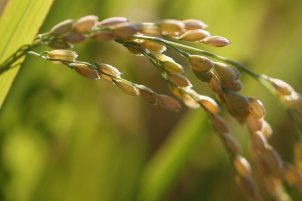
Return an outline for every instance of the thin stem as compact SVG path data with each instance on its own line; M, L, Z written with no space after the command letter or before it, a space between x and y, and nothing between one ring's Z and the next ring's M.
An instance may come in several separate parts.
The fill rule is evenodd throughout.
M263 76L252 71L246 66L242 64L237 62L223 57L200 49L189 46L175 42L168 40L160 38L147 36L139 35L135 35L134 38L141 39L149 40L153 41L158 42L174 49L182 55L184 56L188 56L189 54L182 51L182 49L187 50L192 52L196 52L203 55L211 57L218 60L222 61L240 69L243 71L244 71L253 77L258 80L258 79Z
M39 57L45 60L52 61L60 62L70 68L72 69L75 67L71 64L83 64L93 69L98 71L99 73L97 66L96 64L86 62L82 61L74 61L58 59L53 59L48 57L43 54L48 52L46 52L38 53L33 51L29 51L28 54ZM122 81L126 83L136 87L141 88L140 86L127 80L120 77L117 77L110 74L108 74L104 72L99 72L101 73L104 75L108 76L112 78L113 82L116 80Z
M69 64L73 64L77 63L80 64L84 64L92 68L96 69L95 65L87 62L81 61L73 61L67 60L57 59L53 59L48 57L43 54L48 52L46 51L41 53L33 52L35 51L30 51L27 53L41 58L45 60L54 61L62 62L63 64L67 65L67 66L72 68L72 65Z
M34 40L36 41L31 44L24 45L22 46L18 49L9 57L0 65L0 75L6 71L12 68L13 65L15 68L15 65L13 64L21 58L25 56L32 48L37 47L43 44L43 41L41 40Z
M6 69L10 66L16 61L25 55L26 55L26 54L29 50L30 48L31 50L31 45L24 45L22 46L18 49L0 65L0 70Z

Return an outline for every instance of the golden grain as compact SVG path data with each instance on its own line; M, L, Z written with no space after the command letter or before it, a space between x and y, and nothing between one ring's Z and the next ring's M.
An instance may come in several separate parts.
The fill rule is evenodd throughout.
M81 33L85 33L91 31L92 28L96 25L98 18L99 17L92 15L88 15L90 16L85 16L76 21L73 25L72 29L76 31L77 32Z
M82 42L87 38L84 35L78 32L73 31L71 32L67 35L64 38L65 41L67 42L74 43L78 43Z
M177 36L183 33L184 31L185 26L183 22L178 20L170 19L165 19L167 20L162 20L162 21L158 23L159 28L160 28L162 35L171 36Z
M237 92L239 92L242 88L243 87L242 83L238 80L231 82L229 82L221 81L221 85L226 89L231 90Z
M166 55L159 53L154 52L150 52L150 53L152 56L153 57L157 60L158 60L162 62L170 61L173 62L175 61L170 57Z
M221 93L222 89L221 85L219 81L215 75L213 75L210 80L208 84L209 88L214 92L217 93Z
M125 94L133 96L137 96L139 95L139 91L137 87L122 80L115 80L114 82L118 88L122 90Z
M175 74L182 73L184 71L182 66L174 61L166 61L162 63L161 66L165 71L171 74Z
M222 134L225 133L230 133L230 129L227 123L222 117L216 115L212 115L214 116L211 116L211 119L214 127L218 132Z
M183 98L181 96L181 94L179 88L179 87L173 84L169 84L168 83L169 89L171 93L172 94L179 99Z
M157 100L160 106L168 110L177 111L178 111L181 107L180 103L175 99L169 96L165 95L158 95L157 98Z
M198 42L205 38L210 36L210 33L209 32L202 29L197 29L195 30L191 30L187 31L181 35L178 39L188 41L194 42Z
M231 91L227 91L224 93L224 97L227 108L231 114L239 120L241 121L246 119L246 118L248 114L248 101L247 97L243 96L236 92Z
M85 64L78 63L74 63L76 64L72 65L75 70L81 75L87 78L97 80L95 79L100 79L100 77L97 70L94 69L90 67Z
M162 53L167 50L166 46L163 45L157 42L146 40L144 40L141 44L141 46L149 50L154 52L162 54L160 53Z
M99 24L96 25L100 26L104 26L103 27L116 25L121 23L128 22L128 19L124 17L110 17L112 18L107 18L97 23Z
M202 21L197 19L186 19L181 21L184 23L186 31L187 30L203 29L204 29L208 27L209 26Z
M199 95L198 98L197 102L203 107L211 114L215 116L216 115L218 114L220 110L218 104L211 98L207 96Z
M190 55L188 59L189 59L189 62L193 70L199 72L206 72L210 70L214 67L214 63L209 59L206 57L198 55Z
M254 117L258 119L263 118L265 115L265 109L261 101L254 98L249 97L248 100L249 104L248 107L250 114Z
M139 32L145 35L150 36L161 36L161 31L159 27L154 23L142 23L139 29Z
M138 85L138 87L140 94L141 97L148 102L153 105L157 104L157 98L155 93L149 88L143 85Z
M198 102L194 99L193 99L191 95L186 93L181 93L181 98L183 102L186 106L190 108L195 109L200 107L200 103L199 105Z
M96 65L98 70L101 76L101 74L103 74L111 76L116 78L120 78L121 72L116 68L108 64L101 63L97 63L94 65Z
M168 80L174 84L181 87L186 87L191 86L191 84L189 80L184 76L177 74L169 74L167 77Z
M273 131L270 125L267 121L262 121L262 127L261 131L263 135L267 138L271 137L273 132Z
M47 57L51 59L62 60L67 61L71 61L71 62L75 61L78 56L76 53L76 52L69 50L52 50L47 53Z
M220 36L209 36L202 40L202 42L208 45L216 47L222 47L226 46L230 44L230 41L224 37Z
M129 39L135 34L138 32L138 29L136 25L128 22L123 22L125 23L120 23L113 26L111 28L115 36L119 37L123 39Z
M231 83L238 80L240 75L240 73L234 68L230 67L223 63L219 62L214 62L214 68L215 72L218 76L221 81L225 83Z
M252 169L251 171L251 167L247 160L243 157L239 155L238 155L234 157L233 162L234 167L238 175L242 176L246 176L251 175Z
M112 31L113 30L102 30L95 32L90 35L90 38L96 41L101 42L105 41L112 40L116 37L115 36Z
M248 115L246 119L246 123L250 131L250 132L254 132L261 131L263 127L263 119L258 119L256 118L252 115Z
M72 27L74 21L70 19L66 19L68 20L65 20L59 23L52 28L49 33L51 34L49 35L56 36L60 36L71 31Z
M203 82L209 82L211 79L213 75L212 72L208 71L209 72L203 72L193 71L194 75L200 80Z
M261 152L267 149L268 145L265 138L261 132L257 131L250 134L251 138L253 149Z
M294 89L287 83L279 79L271 78L269 79L272 85L278 94L283 96L284 94L284 96L289 95L294 92Z

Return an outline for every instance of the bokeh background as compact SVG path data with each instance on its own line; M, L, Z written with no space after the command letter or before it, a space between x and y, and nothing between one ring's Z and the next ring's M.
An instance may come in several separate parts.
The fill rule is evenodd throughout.
M139 200L146 201L234 201L245 200L234 180L234 174L226 152L202 110L193 111L183 108L178 114L149 105L140 98L127 96L113 86L103 81L92 81L79 76L67 68L28 56L0 113L0 200L15 201L127 201ZM183 19L188 18L199 18L209 24L209 31L215 35L223 35L232 41L232 45L219 49L197 46L238 61L247 65L258 72L284 79L302 93L302 55L302 0L296 0L184 0L100 0L85 1L81 0L56 0L40 32L48 31L54 24L68 18L76 19L82 16L93 14L101 19L113 16L124 16L135 22L152 21L167 18ZM126 49L113 42L99 43L89 41L75 47L81 60L105 62L119 68L127 79L146 85L162 93L168 92L166 85L154 68L143 58L136 57L128 53ZM264 89L255 81L243 74L244 94L257 97L264 102L267 109L267 119L272 125L275 132L271 142L285 160L292 160L293 127L281 105ZM249 142L247 130L225 114L243 148L244 155L249 156ZM191 77L199 92L211 95L204 85ZM302 200L301 196L293 189L286 187L295 200ZM43 48L36 51L42 51L48 48Z

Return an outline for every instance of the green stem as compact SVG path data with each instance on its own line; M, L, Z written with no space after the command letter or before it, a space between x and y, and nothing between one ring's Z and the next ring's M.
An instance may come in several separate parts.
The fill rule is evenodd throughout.
M250 70L249 68L242 64L237 62L223 57L200 49L189 46L161 38L146 36L138 35L133 36L138 39L142 39L149 40L153 41L158 42L174 49L182 55L184 56L188 56L189 54L181 50L187 50L192 52L196 52L203 55L208 56L215 59L222 61L231 65L238 68L247 73L259 81L259 78L263 76Z
M18 60L26 55L32 48L37 47L43 44L41 40L37 40L37 41L29 45L24 45L19 48L9 57L0 65L0 75L11 68Z
M39 53L32 51L28 51L27 54L33 55L41 58L45 60L51 61L55 61L63 63L63 64L72 69L73 68L72 64L83 64L93 69L98 71L97 66L95 64L82 61L74 61L58 59L53 59L43 55L45 54L43 53L47 53L47 51L40 53ZM114 80L117 80L122 81L126 83L136 87L141 88L139 85L129 81L120 77L113 76L113 75L102 72L101 72L102 74L110 77Z

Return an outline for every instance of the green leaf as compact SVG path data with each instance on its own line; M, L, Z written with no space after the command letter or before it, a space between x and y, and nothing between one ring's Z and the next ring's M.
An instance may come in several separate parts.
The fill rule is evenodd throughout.
M207 132L207 124L206 117L205 113L199 111L195 111L189 113L185 118L180 125L176 127L174 131L162 147L158 151L153 158L146 167L142 177L142 182L140 194L140 200L145 201L159 201L172 184L178 177L180 173L186 165L188 160L192 155L198 146L201 146L202 142L208 137Z
M22 0L22 2L19 0L9 0L1 16L0 21L0 64L2 63L19 48L24 45L29 44L32 42L49 10L53 0ZM5 72L0 74L0 109L17 73L19 69L20 65L15 66L17 67L12 68ZM24 57L15 62L19 63L23 61Z

